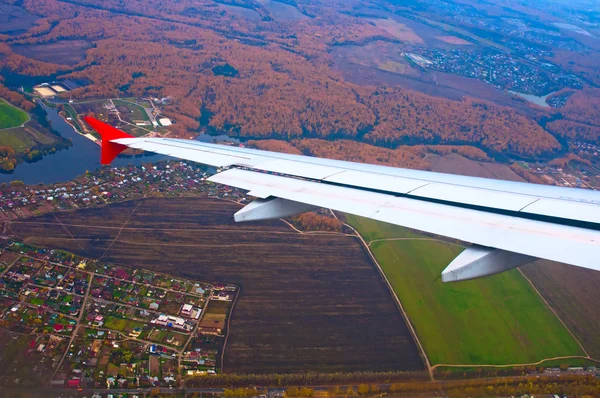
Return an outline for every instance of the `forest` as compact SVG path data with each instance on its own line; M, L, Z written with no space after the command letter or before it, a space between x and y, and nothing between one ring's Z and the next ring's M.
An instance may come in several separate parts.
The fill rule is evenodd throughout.
M481 150L472 146L428 145L403 146L396 149L384 148L349 140L328 141L323 139L298 139L288 142L277 140L254 140L248 141L249 145L260 149L294 154L298 154L357 162L416 169L430 169L431 165L424 158L427 153L442 155L447 155L451 153L456 153L469 159L482 161L490 158Z
M87 79L91 84L68 93L77 98L97 98L119 96L144 96L169 97L173 100L165 109L165 115L175 120L171 134L185 138L206 128L252 139L303 140L351 140L388 149L387 156L397 156L396 164L419 163L411 154L421 149L403 149L405 145L471 145L492 156L516 155L524 158L556 157L564 154L565 146L554 137L598 141L600 120L598 90L589 89L572 95L567 104L544 129L537 120L554 111L537 109L528 114L479 99L464 97L460 101L436 97L394 86L360 86L347 81L332 66L331 47L380 40L402 44L400 39L355 15L357 10L375 4L367 0L351 0L333 8L321 0L291 2L306 18L296 21L277 21L266 6L254 1L231 0L224 3L251 9L260 19L249 19L212 0L167 2L156 0L125 2L117 0L10 0L40 18L27 32L19 35L0 34L0 68L28 75L58 75L62 78ZM63 65L59 58L50 62L28 58L13 51L14 46L42 45L83 39L91 44L82 61L74 66ZM364 146L361 157L375 150ZM392 10L399 6L385 3Z

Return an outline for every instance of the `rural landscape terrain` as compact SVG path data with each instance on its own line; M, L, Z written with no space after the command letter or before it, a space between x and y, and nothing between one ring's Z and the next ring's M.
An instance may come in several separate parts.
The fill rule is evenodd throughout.
M525 394L597 395L600 381L600 273L542 260L487 278L453 284L441 283L439 273L466 247L466 243L324 209L269 222L234 223L233 214L253 199L247 192L206 181L215 169L127 150L111 167L99 163L99 136L83 119L90 115L137 137L174 137L298 154L473 176L595 190L600 189L600 10L596 1L476 0L280 0L0 0L0 396L257 396L272 398L286 396L513 396Z
M281 221L244 224L233 223L232 215L247 199L243 192L202 181L203 169L182 163L101 169L69 183L46 186L10 186L3 199L2 310L2 325L5 344L17 337L19 343L6 350L2 360L20 366L7 368L1 378L8 387L30 387L50 383L57 388L142 388L180 386L198 388L215 383L243 383L242 379L203 380L210 375L243 375L269 385L281 385L283 374L307 374L311 385L327 384L335 374L340 383L354 381L417 383L427 379L452 380L463 375L484 374L490 377L520 377L523 372L555 379L561 376L594 377L599 345L594 333L600 326L593 309L597 279L560 276L562 264L536 264L488 278L457 284L442 284L436 276L461 249L463 244L354 216L319 212ZM14 374L33 371L20 358L41 358L47 370L23 381ZM159 315L174 318L161 327ZM125 351L126 359L111 353ZM138 178L149 182L140 187ZM198 319L191 314L199 308Z

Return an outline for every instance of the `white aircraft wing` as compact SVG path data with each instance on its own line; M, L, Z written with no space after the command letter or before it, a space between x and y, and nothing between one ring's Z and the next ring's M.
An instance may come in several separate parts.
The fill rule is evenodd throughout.
M102 136L102 163L108 163L127 147L153 152L225 169L208 180L248 190L250 195L258 198L234 215L237 222L285 217L322 207L390 223L474 244L459 255L442 273L442 281L458 281L486 276L517 267L538 258L542 258L600 271L600 195L597 191L462 176L365 164L205 143L192 140L161 138L135 138L94 119L85 118Z

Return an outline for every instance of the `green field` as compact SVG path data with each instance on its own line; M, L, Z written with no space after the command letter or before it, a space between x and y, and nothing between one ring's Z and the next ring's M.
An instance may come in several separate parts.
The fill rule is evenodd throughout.
M584 355L578 344L517 270L510 271L483 279L450 284L436 280L441 272L462 249L458 246L434 240L397 240L372 243L371 248L402 303L432 364L512 364L529 363L556 356ZM358 229L367 242L373 239L392 238L428 238L407 229L348 215L346 220Z
M124 331L127 326L128 321L126 319L113 317L114 316L107 316L105 320L104 327L108 329L111 329L119 331Z
M116 99L112 102L117 106L124 106L130 110L130 114L123 114L122 117L127 119L131 121L136 120L150 121L149 117L143 107L129 100L116 100Z
M49 132L32 120L23 127L17 127L3 130L0 134L0 146L8 146L14 149L17 154L22 154L33 147L38 145L47 146L52 146L57 145L57 149L60 144L60 139Z
M24 128L16 127L18 128L13 128L3 131L0 135L0 146L8 146L14 149L16 153L21 153L30 148L36 144L35 140L26 132Z
M536 365L530 365L539 368L558 368L562 365L567 365L570 367L598 367L600 364L592 360L580 358L567 358L565 359L544 361ZM476 373L482 370L490 371L515 370L516 368L520 368L523 366L513 367L479 367L475 366L463 367L450 367L440 366L436 368L436 372L466 373Z
M2 99L0 99L0 129L4 129L9 128L20 126L28 120L29 118L26 112L11 105L6 102Z

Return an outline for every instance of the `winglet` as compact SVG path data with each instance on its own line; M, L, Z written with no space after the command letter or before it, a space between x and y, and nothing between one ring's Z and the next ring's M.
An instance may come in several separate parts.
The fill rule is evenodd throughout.
M94 130L100 134L102 140L101 143L101 164L110 164L121 152L127 148L127 146L110 141L122 138L135 138L128 134L94 118L88 116L83 118Z

